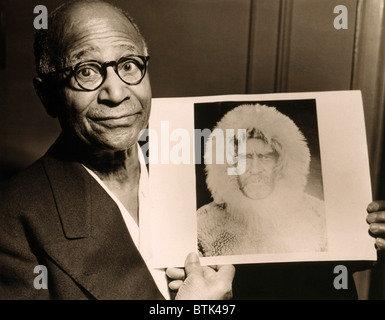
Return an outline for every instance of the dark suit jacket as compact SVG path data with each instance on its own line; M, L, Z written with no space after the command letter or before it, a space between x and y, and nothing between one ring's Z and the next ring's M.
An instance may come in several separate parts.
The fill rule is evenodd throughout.
M60 143L56 142L46 155L30 167L8 181L2 182L0 192L0 299L163 299L128 232L118 207L102 188L85 170L80 164L67 156ZM33 283L38 274L33 273L36 265L45 265L48 270L48 289L35 289Z

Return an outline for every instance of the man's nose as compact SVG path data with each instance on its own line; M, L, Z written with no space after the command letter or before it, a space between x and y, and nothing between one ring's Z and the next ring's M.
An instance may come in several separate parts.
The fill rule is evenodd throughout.
M129 98L130 94L130 89L129 91L128 85L123 82L113 68L114 67L107 67L106 72L106 77L104 82L101 87L99 95L99 101L111 105L117 105L128 98Z
M250 162L249 168L250 172L254 174L259 173L263 171L263 167L259 158L257 157L253 157Z

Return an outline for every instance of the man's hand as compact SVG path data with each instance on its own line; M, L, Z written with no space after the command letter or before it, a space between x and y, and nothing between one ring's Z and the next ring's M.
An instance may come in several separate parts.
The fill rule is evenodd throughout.
M233 265L215 266L217 267L207 266L201 266L198 255L194 253L190 253L187 257L185 263L185 268L169 268L166 272L167 276L172 280L169 284L169 288L172 290L178 290L175 300L213 300L232 299L232 283L235 273L235 269Z
M378 250L385 250L385 201L373 201L368 205L367 210L368 214L366 220L369 225L369 232L371 236L375 238L375 244Z

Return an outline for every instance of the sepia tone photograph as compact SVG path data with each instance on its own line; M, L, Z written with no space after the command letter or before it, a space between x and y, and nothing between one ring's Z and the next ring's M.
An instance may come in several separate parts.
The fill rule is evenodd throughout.
M365 144L365 128L361 93L357 91L319 92L162 98L153 99L152 112L149 123L149 149L155 152L149 162L150 191L157 206L152 215L152 242L154 246L154 263L159 266L177 265L182 266L184 252L197 251L204 265L236 264L257 264L329 261L357 261L373 259L370 236L366 234L366 223L362 219L362 214L353 203L360 202L362 206L371 196L369 168ZM167 194L163 192L162 187L167 179ZM344 121L348 113L351 121Z
M385 299L385 163L384 159L385 69L384 58L385 0L4 0L0 0L0 300L226 300L289 299ZM234 131L240 138L229 133L231 148L222 156L232 164L226 170L234 184L222 183L219 177L210 182L215 169L206 168L204 150L209 134L218 124L227 126L225 115L235 118L230 127L244 118L235 114L238 107L250 104L282 121L282 125L256 129L259 123ZM151 308L150 314L164 314L166 309ZM290 167L300 160L294 180ZM200 137L198 149L195 130L205 130ZM299 150L286 164L291 148ZM270 137L274 128L280 129L279 137ZM247 174L262 167L265 173ZM149 134L145 141L140 138L146 129ZM227 224L223 230L216 228L219 223ZM232 185L236 190L222 195ZM307 219L303 219L303 211L309 212ZM296 188L284 186L290 181ZM300 139L302 148L294 147ZM227 227L230 216L234 223Z
M203 256L242 254L298 252L305 251L315 252L327 250L327 237L318 132L317 118L315 100L307 100L271 102L250 102L227 102L195 105L195 124L199 129L211 128L212 132L206 141L199 146L205 153L200 165L196 167L197 182L205 176L206 190L210 193L211 203L204 200L208 196L202 182L197 184L197 200L198 246ZM232 157L238 160L234 165L226 160L218 162L218 151L227 154L227 148L238 150ZM230 144L224 144L216 136L217 129L224 133L229 129L235 130L234 137L224 137ZM227 167L239 167L242 160L245 164L245 169L232 175L228 173ZM245 150L240 151L240 128L245 130ZM208 123L223 113L214 127ZM293 118L299 119L297 125Z

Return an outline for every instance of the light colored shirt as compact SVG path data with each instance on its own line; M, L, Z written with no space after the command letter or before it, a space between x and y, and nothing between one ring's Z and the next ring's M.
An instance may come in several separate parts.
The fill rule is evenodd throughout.
M143 155L139 146L138 147L138 151L140 166L140 174L138 194L139 210L139 227L130 214L121 202L109 189L95 173L84 165L83 166L87 171L103 188L107 193L116 203L122 215L129 233L138 250L142 256L160 292L161 292L165 299L169 300L170 298L168 287L167 277L165 273L165 269L151 268L149 263L151 256L151 245L148 238L149 235L147 231L150 226L151 211L153 210L153 205L149 193L149 178Z

